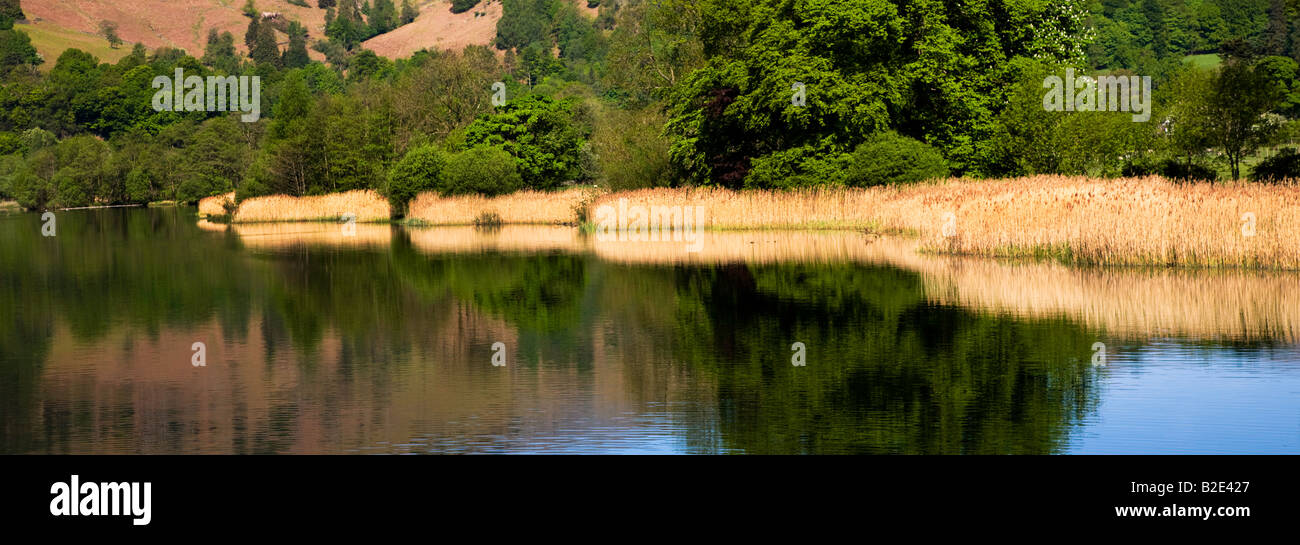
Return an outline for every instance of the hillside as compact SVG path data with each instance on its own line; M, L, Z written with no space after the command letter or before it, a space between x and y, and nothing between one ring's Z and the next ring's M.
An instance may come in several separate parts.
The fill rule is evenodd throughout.
M463 49L467 45L488 45L495 39L497 21L501 18L503 5L500 0L490 0L460 14L450 14L450 1L438 0L421 6L421 14L413 23L400 27L393 31L373 38L363 43L364 47L388 58L402 58L424 48L455 50Z
M232 32L237 38L237 46L242 50L248 19L242 15L243 0L133 0L129 2L114 0L28 0L22 4L29 21L18 26L31 35L33 44L47 60L46 70L65 48L74 47L87 50L106 60L111 60L129 53L130 45L114 50L96 33L100 21L113 21L119 25L119 34L127 44L139 42L151 49L165 46L183 49L193 55L202 55L209 28ZM469 44L489 44L493 38L502 7L499 0L493 0L461 14L451 14L449 0L421 0L416 3L422 13L415 22L366 42L365 46L394 59L423 48L459 49ZM295 6L284 0L257 0L256 5L261 12L277 12L304 24L313 40L323 38L325 10L317 8L315 0L306 0L312 7Z

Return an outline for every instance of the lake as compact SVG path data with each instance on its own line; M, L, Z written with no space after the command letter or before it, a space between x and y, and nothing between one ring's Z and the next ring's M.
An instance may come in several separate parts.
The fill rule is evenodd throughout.
M1171 453L1297 453L1300 438L1300 273L1097 269L923 255L908 242L845 231L707 233L698 253L676 243L601 242L573 227L434 228L316 223L232 226L199 222L192 208L65 211L57 213L56 236L44 237L38 213L0 216L0 453L891 453L924 454Z

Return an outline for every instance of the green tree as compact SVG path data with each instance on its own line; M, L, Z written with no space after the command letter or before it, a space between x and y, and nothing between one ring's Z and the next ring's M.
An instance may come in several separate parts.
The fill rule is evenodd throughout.
M553 18L559 6L558 0L503 0L502 6L503 14L497 25L496 46L501 49L522 49L535 42L548 51L552 45L551 35Z
M376 0L369 16L370 32L372 36L386 33L397 27L399 14L393 0Z
M202 60L203 64L225 74L232 74L238 71L240 63L240 57L235 47L234 38L230 31L218 33L217 28L212 28L209 32Z
M15 67L22 66L35 66L41 64L43 60L32 45L29 37L25 32L12 28L12 22L7 29L0 24L0 75L6 74Z
M250 51L250 56L255 63L278 67L281 67L281 54L277 44L277 40L274 28L269 24L261 24L258 28L256 38Z
M260 35L261 19L260 15L252 15L245 32L244 42L247 49L250 51L257 45L258 36Z
M409 202L422 192L438 190L443 184L445 170L447 161L443 153L435 145L424 145L415 147L408 151L404 157L393 166L389 173L387 186L384 192L390 203L395 217L405 217Z
M307 30L299 23L293 20L288 27L289 42L288 47L284 52L281 65L286 68L301 68L306 66L311 62L307 48Z
M579 178L581 174L582 149L590 130L580 125L575 118L572 99L557 101L549 98L532 95L512 100L495 112L478 118L465 129L464 142L465 149L482 144L501 147L515 157L518 169L527 187L535 189L551 189L559 186L562 182Z
M472 8L478 4L481 0L452 0L450 9L451 13L462 13ZM404 0L404 4L407 2Z
M1277 84L1255 59L1233 58L1223 64L1213 79L1208 95L1199 99L1204 101L1205 116L1202 128L1206 136L1223 154L1229 165L1233 180L1240 179L1242 160L1261 146L1266 145L1280 126L1265 119L1264 114L1271 112L1285 100L1285 96Z
M415 21L419 14L419 10L408 0L402 0L400 15L400 24L405 25Z
M103 20L98 24L99 32L109 43L111 48L115 49L121 46L123 41L117 32L119 28L117 23L112 21Z
M480 145L453 155L447 163L439 190L443 195L478 194L492 196L511 193L523 189L523 181L518 172L514 156L499 147Z
M12 22L13 21L24 20L26 17L21 8L21 4L20 0L0 0L0 18L7 19Z
M940 148L958 173L982 173L1001 168L1002 162L995 152L996 114L1004 107L1009 61L1020 57L1082 61L1089 34L1081 2L1027 2L967 9L938 2L905 3L888 0L810 0L799 10L780 0L705 0L699 4L698 32L708 63L676 85L669 99L672 118L666 129L676 138L671 154L675 165L695 182L739 188L760 164L768 181L792 176L813 180L818 173L833 172L841 159L873 134L891 129L918 137Z

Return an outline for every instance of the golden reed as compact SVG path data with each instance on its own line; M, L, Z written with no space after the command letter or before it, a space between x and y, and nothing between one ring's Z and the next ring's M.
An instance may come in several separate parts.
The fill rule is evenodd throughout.
M227 202L231 203L235 203L235 193L232 192L221 195L207 197L200 200L198 204L199 217L212 217L223 216L228 213L225 207Z
M919 237L921 250L940 254L1003 257L1041 257L1074 264L1284 268L1300 270L1300 184L1177 184L1158 177L1115 179L1051 176L999 180L951 180L911 186L858 189L824 189L793 191L734 191L715 189L650 189L603 195L591 205L612 204L626 198L629 205L653 206L696 205L705 209L705 226L712 229L861 228L879 232L911 233Z
M250 198L241 202L233 217L233 222L238 223L300 221L337 221L348 215L355 215L355 221L360 223L389 221L390 215L390 206L386 199L373 190L358 190L341 193L313 196L295 197L280 195Z
M576 224L580 218L579 214L599 191L590 187L575 187L560 191L523 191L496 197L487 197L474 195L443 197L433 192L422 193L410 203L407 218L413 223L428 225L473 225L486 215L496 214L502 224Z
M486 218L504 224L574 224L585 220L596 207L625 200L629 206L695 206L704 209L704 227L715 230L752 229L862 229L882 233L906 233L916 236L923 252L994 257L1036 257L1076 264L1300 269L1300 184L1177 184L1158 177L1115 179L1051 176L998 180L951 180L901 187L812 189L791 191L738 191L710 188L648 189L611 193L583 187L553 192L524 191L500 197L419 195L410 205L408 220L421 225L472 225ZM388 221L389 205L373 190L314 197L259 197L242 202L232 220L237 223L287 221L335 220L348 213L356 214L358 223ZM220 215L222 196L200 202L201 214Z

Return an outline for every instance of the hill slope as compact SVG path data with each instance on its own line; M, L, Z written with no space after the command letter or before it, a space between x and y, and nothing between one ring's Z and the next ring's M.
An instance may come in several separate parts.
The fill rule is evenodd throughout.
M89 50L107 61L130 52L130 44L139 42L151 49L165 46L183 49L193 56L202 56L209 28L232 32L241 51L248 20L242 13L243 0L29 0L22 3L29 21L19 27L31 34L34 46L47 60L46 70L65 48L74 47ZM483 3L464 13L451 14L449 0L417 0L421 13L416 22L370 40L364 45L382 56L401 57L423 48L459 49L469 44L490 44L495 35L496 21L501 17L501 2L497 0ZM254 0L260 12L277 12L290 19L297 19L307 28L312 40L323 38L325 10L316 8L316 0L306 0L311 7L294 6L285 0ZM96 35L100 20L117 22L120 35L127 45L115 50L108 50L107 41Z
M495 39L497 22L502 16L502 3L498 0L482 3L469 10L459 14L450 14L450 1L440 0L421 6L421 15L412 23L364 42L363 46L379 55L391 58L403 58L421 49L461 50L467 45L489 45Z

